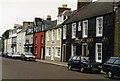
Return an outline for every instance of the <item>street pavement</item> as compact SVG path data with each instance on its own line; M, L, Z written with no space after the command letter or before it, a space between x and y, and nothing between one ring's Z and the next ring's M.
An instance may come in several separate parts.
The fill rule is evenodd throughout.
M68 68L66 67L59 66L51 64L40 62L39 62L23 61L14 59L6 58L2 58L2 79L102 79L109 80L109 78L107 78L107 76L101 73L102 74L88 73L81 73L78 71L77 70L73 71L68 70Z

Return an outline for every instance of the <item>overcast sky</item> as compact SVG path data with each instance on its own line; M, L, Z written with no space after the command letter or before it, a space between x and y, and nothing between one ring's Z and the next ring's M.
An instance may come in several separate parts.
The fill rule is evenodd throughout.
M33 21L35 17L40 17L46 19L47 15L51 15L52 16L52 20L53 20L57 19L58 7L61 7L63 3L64 4L68 4L68 7L72 8L72 10L75 10L77 7L77 0L0 0L0 37L4 32L5 30L13 28L14 24L22 24L23 21Z
M22 26L22 22L25 21L33 21L35 17L38 17L46 19L47 15L51 15L52 16L52 20L53 20L57 19L58 7L61 7L63 3L64 4L67 4L69 8L72 8L70 9L75 10L77 7L77 0L0 0L0 37L5 31L5 30L13 28L14 24L21 24ZM112 1L110 0L99 0L102 1ZM92 1L96 1L98 0L94 0ZM90 0L86 0L88 1Z

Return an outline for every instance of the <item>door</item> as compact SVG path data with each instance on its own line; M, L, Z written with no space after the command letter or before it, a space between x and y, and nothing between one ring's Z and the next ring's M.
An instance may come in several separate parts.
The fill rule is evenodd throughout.
M96 62L98 62L102 63L102 43L96 43L96 52L95 56Z
M51 52L51 60L54 60L54 47L52 47Z
M41 59L43 59L43 48L42 46L40 52L41 50Z
M85 42L83 45L82 43L82 55L84 56L88 56L89 54L88 46Z
M65 62L66 62L66 44L63 44L62 47L62 61Z
M75 54L76 56L76 46L72 44L71 45L71 56L72 58Z

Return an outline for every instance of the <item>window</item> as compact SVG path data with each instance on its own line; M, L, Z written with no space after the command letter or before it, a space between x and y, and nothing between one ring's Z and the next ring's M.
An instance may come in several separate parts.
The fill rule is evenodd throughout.
M120 65L120 60L117 60L113 63L116 65Z
M88 20L84 20L86 21L83 21L83 38L87 38L88 36Z
M63 28L63 39L66 39L66 34L67 30L65 29L67 29L67 25L64 25Z
M49 47L47 47L47 56L50 56L51 54L51 48Z
M101 37L103 34L103 17L100 17L96 18L96 37Z
M57 40L60 40L60 29L61 28L57 29Z
M64 20L68 17L64 16L63 19Z
M102 43L96 43L96 62L102 62Z
M42 34L41 39L41 44L45 43L44 42L44 38Z
M35 44L37 44L37 36L35 36Z
M49 32L48 30L46 34L48 34L46 36L48 37L46 38L48 42L49 40Z
M76 38L76 23L73 23L72 26L72 38Z
M81 22L78 22L78 31L81 31Z
M55 30L52 30L52 40L54 40L55 32Z
M109 64L113 64L116 59L110 59L106 62Z
M60 47L56 47L56 57L59 57L60 55Z

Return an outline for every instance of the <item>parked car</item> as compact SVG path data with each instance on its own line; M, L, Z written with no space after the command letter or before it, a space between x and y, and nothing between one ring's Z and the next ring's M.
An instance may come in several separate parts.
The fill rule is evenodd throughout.
M20 59L21 57L20 53L16 52L14 52L11 57L11 58L15 59L14 58Z
M23 52L25 53L21 54L21 60L30 60L35 61L36 59L36 57L30 52Z
M120 57L113 57L109 58L103 65L103 69L102 67L103 71L104 72L108 75L109 78L114 78L114 76L116 76L120 77Z
M81 73L82 72L89 71L94 72L92 71L99 73L101 72L102 67L101 63L96 62L93 60L89 60L89 58L88 57L78 56L74 56L70 58L68 62L68 69L72 70L74 68L79 69Z
M0 51L0 58L2 55L2 51Z
M5 55L5 57L10 58L11 58L13 53L11 52L7 52Z
M5 57L6 55L6 53L4 51L2 54L2 57Z

